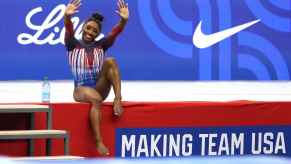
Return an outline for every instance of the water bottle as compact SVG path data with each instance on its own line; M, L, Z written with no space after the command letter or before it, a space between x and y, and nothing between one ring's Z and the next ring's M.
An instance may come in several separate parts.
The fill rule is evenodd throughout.
M50 101L50 84L48 80L48 77L44 77L44 79L42 85L42 102L45 103L49 103Z

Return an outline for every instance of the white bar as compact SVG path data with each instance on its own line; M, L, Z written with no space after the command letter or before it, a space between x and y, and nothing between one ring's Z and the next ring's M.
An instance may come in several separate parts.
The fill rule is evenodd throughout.
M50 107L47 105L4 105L0 104L0 110L3 109L47 109Z
M66 131L62 130L11 130L7 131L0 131L0 136L11 136L11 135L15 136L32 135L45 135L62 134L66 134Z

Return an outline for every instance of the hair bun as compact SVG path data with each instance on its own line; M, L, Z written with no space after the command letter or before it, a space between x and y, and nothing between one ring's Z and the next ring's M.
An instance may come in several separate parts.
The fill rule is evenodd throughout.
M104 18L102 15L96 12L97 13L93 13L92 15L92 19L93 17L94 19L99 21L102 22Z

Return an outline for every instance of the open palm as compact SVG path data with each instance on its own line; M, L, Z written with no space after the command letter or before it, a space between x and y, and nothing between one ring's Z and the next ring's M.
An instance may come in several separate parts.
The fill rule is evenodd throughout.
M81 5L81 0L72 0L67 6L65 11L65 15L67 16L71 16L76 13L77 13L79 8Z
M121 18L127 20L129 17L129 13L128 4L126 4L124 0L118 0L117 7L118 5L118 10L116 12Z

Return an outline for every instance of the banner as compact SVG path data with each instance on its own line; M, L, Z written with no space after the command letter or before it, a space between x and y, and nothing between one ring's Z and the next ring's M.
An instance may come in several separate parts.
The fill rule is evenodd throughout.
M290 151L290 127L281 127L245 127L195 128L134 128L116 129L116 156L124 158L159 157L178 157L201 156L231 156L254 155L272 155L289 156L291 155Z
M233 1L227 0L127 0L130 10L130 19L124 31L119 37L112 48L107 52L107 56L115 57L121 70L122 80L261 80L289 80L291 65L291 48L290 44L291 32L291 0L237 0ZM0 46L0 67L1 73L0 80L39 80L46 76L50 79L72 79L66 51L63 44L64 31L63 16L67 0L52 1L46 0L28 0L24 1L14 0L4 0L0 2L1 14L0 34L2 38ZM76 32L76 37L80 38L83 23L93 12L97 11L103 14L105 18L102 34L106 35L119 20L119 16L115 13L116 7L116 1L99 0L83 0L80 12L72 18Z

